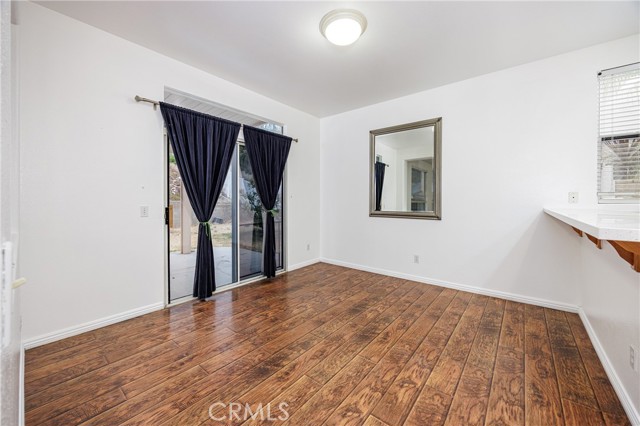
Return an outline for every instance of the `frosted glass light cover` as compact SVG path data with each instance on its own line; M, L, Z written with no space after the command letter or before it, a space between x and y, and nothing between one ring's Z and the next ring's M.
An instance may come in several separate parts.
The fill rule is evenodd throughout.
M341 46L345 46L353 43L361 36L361 28L359 23L349 18L339 19L330 23L325 30L325 37L334 44Z
M326 14L322 19L320 23L320 31L324 37L332 43L339 46L345 46L354 43L362 34L365 31L367 23L366 18L360 12L353 10L334 10Z

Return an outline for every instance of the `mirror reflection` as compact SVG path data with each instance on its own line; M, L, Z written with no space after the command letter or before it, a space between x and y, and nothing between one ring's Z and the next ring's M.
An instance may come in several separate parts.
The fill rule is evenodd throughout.
M372 180L371 203L370 216L410 217L440 219L439 200L439 176L440 118L371 131L372 168L371 172Z

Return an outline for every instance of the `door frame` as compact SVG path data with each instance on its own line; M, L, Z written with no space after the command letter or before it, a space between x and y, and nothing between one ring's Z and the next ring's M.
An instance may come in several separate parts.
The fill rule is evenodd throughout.
M169 142L166 128L163 127L164 173L165 190L164 195L164 210L165 214L164 227L165 260L164 265L165 274L164 287L164 301L165 307L169 307L192 301L198 298L188 295L171 301L170 287L171 283L170 268L170 231L168 218L170 201L169 176ZM288 268L288 248L287 239L288 235L287 208L287 171L288 167L285 165L282 183L281 213L283 222L281 239L282 255L282 267L276 271L276 276L286 272ZM234 273L238 281L219 287L214 291L213 295L266 279L264 275L253 276L240 281L240 247L236 240L235 249L236 260ZM245 144L243 139L240 135L236 141L235 155L236 182L232 185L238 193L240 180L240 163L239 146ZM235 214L235 223L239 226L239 197L235 197L235 202L232 210ZM238 230L232 230L232 234L238 234ZM283 133L285 128L283 125Z

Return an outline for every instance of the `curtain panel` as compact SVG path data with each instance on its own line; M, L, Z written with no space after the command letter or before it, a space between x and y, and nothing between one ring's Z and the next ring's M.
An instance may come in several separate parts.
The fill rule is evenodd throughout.
M243 131L247 152L255 181L257 191L266 212L263 251L263 274L269 278L275 276L276 266L275 221L274 216L277 211L274 210L278 192L282 183L283 175L291 144L292 138L244 125Z
M194 212L199 222L195 273L193 291L193 296L202 299L211 296L216 287L215 280L215 266L211 232L209 223L225 181L231 162L241 125L237 123L162 102L160 102L161 111L183 184Z

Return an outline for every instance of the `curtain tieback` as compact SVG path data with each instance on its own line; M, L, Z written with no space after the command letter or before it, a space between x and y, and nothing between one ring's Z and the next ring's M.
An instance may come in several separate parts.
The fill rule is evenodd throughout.
M270 213L272 217L275 217L275 214L279 212L278 210L274 208L275 209L267 210L266 209L266 213Z
M211 231L210 224L207 220L206 222L199 222L200 225L204 225L205 227L205 231L208 237L211 238Z

